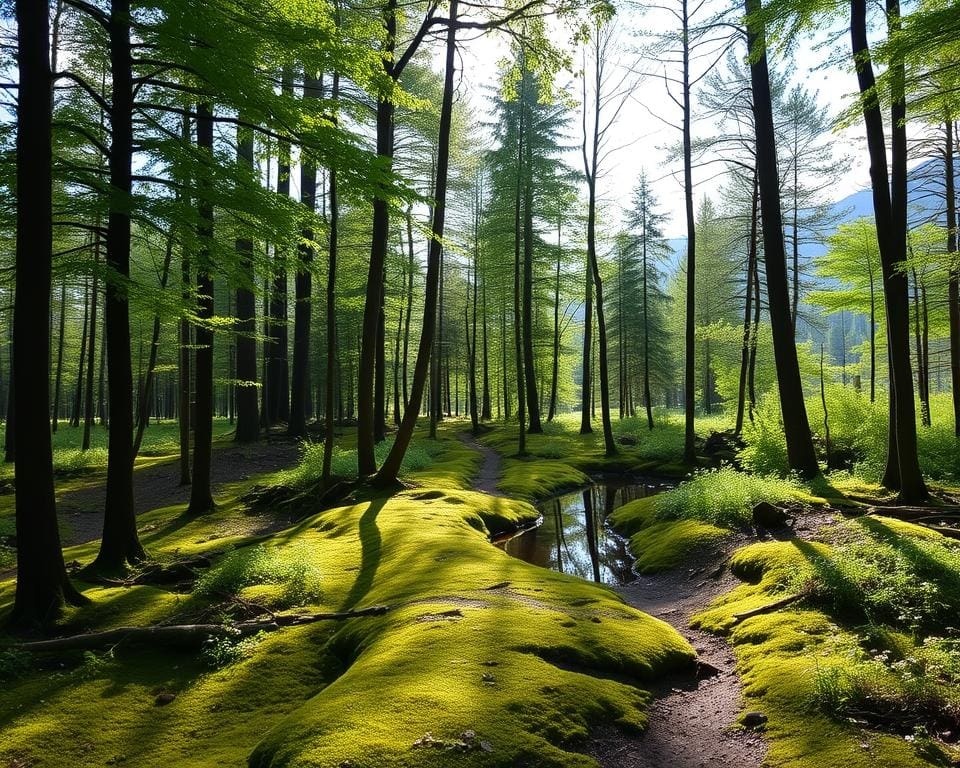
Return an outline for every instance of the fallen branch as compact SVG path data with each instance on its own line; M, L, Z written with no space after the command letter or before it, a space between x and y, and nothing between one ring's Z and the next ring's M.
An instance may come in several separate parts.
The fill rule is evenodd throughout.
M353 611L276 616L273 620L240 622L233 624L207 624L159 625L144 627L125 627L46 640L9 644L4 647L25 651L39 653L80 650L88 650L125 643L149 643L168 647L191 648L200 646L210 637L226 637L239 638L263 632L272 632L284 627L301 625L324 621L344 620L358 617L382 615L390 609L386 606L375 606Z
M884 516L906 521L913 521L919 519L930 518L949 517L960 515L960 507L956 506L930 507L906 506L888 506L877 505L867 508L867 514Z
M789 595L772 603L740 613L732 615L734 623L738 623L749 618L774 612L797 602L806 597L805 593Z

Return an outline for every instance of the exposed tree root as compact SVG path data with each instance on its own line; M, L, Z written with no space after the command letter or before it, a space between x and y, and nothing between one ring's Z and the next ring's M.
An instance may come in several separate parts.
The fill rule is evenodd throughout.
M126 643L147 643L157 646L187 648L200 647L209 637L242 637L264 632L271 632L285 627L331 620L344 620L358 617L382 615L390 609L386 606L374 606L364 609L341 612L275 616L271 620L238 622L233 624L203 624L163 625L143 627L125 627L46 640L9 644L4 647L30 652L39 653L94 649Z
M772 603L749 610L732 616L734 623L739 623L744 620L756 616L771 613L798 602L808 596L803 593L789 595Z

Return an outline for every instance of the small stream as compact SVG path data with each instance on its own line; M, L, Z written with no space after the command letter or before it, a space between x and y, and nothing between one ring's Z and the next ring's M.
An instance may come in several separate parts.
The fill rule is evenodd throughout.
M608 479L598 481L583 489L561 495L537 505L542 517L539 525L526 530L499 544L510 555L539 566L578 576L584 579L614 585L624 584L633 580L632 563L626 540L614 533L606 523L607 516L617 508L633 500L653 495L668 489L667 485L651 480L644 482L634 478L628 482Z

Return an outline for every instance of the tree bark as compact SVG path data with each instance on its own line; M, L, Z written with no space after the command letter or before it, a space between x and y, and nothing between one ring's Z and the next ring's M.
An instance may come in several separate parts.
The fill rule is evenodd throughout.
M194 364L195 387L193 476L188 513L194 515L204 514L214 509L211 486L212 432L213 410L213 332L209 324L214 315L214 283L212 275L211 247L214 233L214 214L209 171L201 170L197 205L200 221L197 232L199 244L197 255L197 317L201 322L196 326ZM205 101L197 106L197 145L205 163L213 164L213 106Z
M777 170L776 141L766 51L765 31L761 22L753 18L748 24L748 42L754 57L750 64L755 118L758 190L762 214L761 218L768 297L781 408L790 469L807 479L816 476L819 470L803 397L803 389L795 342L795 333L791 318L780 200L779 176ZM761 9L761 0L745 0L746 13L751 16Z
M235 244L241 274L235 297L236 309L236 379L234 383L237 417L235 436L236 442L252 442L259 439L260 431L258 393L255 383L258 377L256 341L256 308L253 288L256 278L253 265L253 242L248 235L237 239ZM254 141L252 128L237 127L237 159L241 171L253 176L254 168Z
M954 414L954 427L956 436L960 436L960 271L956 265L957 239L957 219L954 156L955 152L952 114L948 111L945 117L945 140L944 157L947 239L948 262L952 265L949 269L948 295L949 317L951 390Z
M923 502L928 496L917 456L916 427L909 346L909 304L905 275L901 268L906 256L906 138L902 121L905 117L902 84L902 63L891 63L895 84L892 95L893 139L893 197L888 174L883 122L870 55L866 26L866 0L851 0L851 46L861 94L865 100L862 107L871 163L870 169L874 207L883 275L891 378L892 412L888 467L895 464L899 476L895 478L886 473L884 480L897 481L900 500L905 503ZM899 16L899 5L893 0L888 7L888 16L895 10Z
M523 302L522 310L523 318L523 355L526 395L527 393L528 433L542 433L533 344L533 199L532 134L533 128L532 107L521 103L521 109L526 109L527 113L524 125L528 135L525 144L525 164L523 202Z
M130 38L131 8L130 0L113 0L109 20L110 53L112 77L110 119L112 139L109 158L110 181L112 189L107 227L106 266L118 278L107 282L105 296L109 414L108 459L103 533L99 554L89 568L95 572L116 571L143 560L146 556L138 537L133 494L133 387L130 345L129 302L125 282L130 278L131 228L128 201L132 188L133 126L133 90L132 57Z
M758 208L759 201L758 178L755 170L754 177L751 212L750 239L748 246L748 263L745 296L743 332L743 344L741 352L741 362L738 393L737 411L734 434L739 435L742 431L744 417L748 372L750 361L751 339L751 324L753 285L757 256L757 248Z
M682 0L682 31L683 39L682 62L682 95L683 103L682 136L684 172L684 188L687 242L684 351L685 355L684 380L684 412L685 418L684 461L690 465L696 461L695 408L695 344L696 244L695 219L693 201L691 117L690 57L689 42L689 19L688 0Z
M336 282L338 262L339 211L337 176L336 168L330 168L328 175L328 197L329 215L328 248L328 264L326 294L326 372L324 397L325 409L325 426L322 474L324 486L330 483L334 437L334 385L336 370L337 344L336 297ZM335 111L339 95L339 73L334 72L332 78L332 100ZM333 119L337 120L336 110Z
M49 336L34 331L47 325L49 318L53 243L52 238L52 175L51 98L53 82L49 59L49 30L48 3L34 0L16 0L19 84L16 145L17 212L16 217L16 256L12 377L12 397L17 415L14 426L17 450L15 472L16 493L17 581L13 610L7 621L13 630L30 630L50 624L66 601L78 605L83 599L67 578L61 550L54 494L52 446L49 422Z
M65 341L66 297L67 293L66 286L66 278L61 285L59 316L59 341L57 355L51 423L52 427L52 432L56 432L58 428L60 404L60 398L62 387L62 376Z
M429 244L424 305L423 324L411 386L410 399L389 454L374 479L374 484L379 487L387 487L396 483L401 464L413 434L420 411L434 339L436 324L441 248L444 231L454 84L456 47L456 26L458 0L451 0L449 7L450 23L447 28L444 84L439 123L438 146L431 240Z

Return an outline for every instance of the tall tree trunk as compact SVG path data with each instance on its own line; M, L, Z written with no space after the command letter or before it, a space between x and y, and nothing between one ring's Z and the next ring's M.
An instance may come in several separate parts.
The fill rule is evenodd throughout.
M803 389L795 342L795 333L791 318L780 200L779 174L777 169L776 142L766 51L765 31L761 23L753 19L748 25L748 42L755 56L750 65L755 117L758 190L762 214L761 218L768 296L779 394L790 469L807 478L818 475L819 469L803 397ZM749 16L760 10L762 0L745 0L746 11Z
M469 407L473 433L479 432L479 417L476 379L477 357L477 323L479 280L480 243L480 221L482 201L478 193L474 215L474 245L473 268L472 301L472 333L469 320L467 325L468 353L468 391Z
M754 275L756 270L757 248L758 207L759 201L758 178L755 170L754 177L751 210L750 241L748 245L748 259L744 310L743 333L743 344L741 352L741 362L739 380L736 421L734 434L739 435L742 430L744 417L748 372L750 360L751 338L751 319Z
M288 435L302 437L307 435L307 418L309 391L309 367L312 279L310 271L314 253L312 243L314 236L312 227L308 226L303 233L304 242L297 248L300 261L295 278L294 334L290 414ZM316 210L317 169L313 160L307 156L301 163L301 201L311 217ZM314 75L306 73L304 83L304 98L322 98L322 82Z
M116 571L145 559L145 553L138 537L133 494L133 387L130 346L129 302L126 288L115 279L106 283L105 302L109 414L108 459L103 533L99 554L89 568L99 572ZM113 0L109 20L110 53L112 78L110 120L112 139L109 160L110 181L112 189L106 243L106 261L108 269L124 283L130 277L131 227L128 202L132 187L133 126L133 85L130 28L131 23L130 0Z
M328 197L329 213L328 236L328 263L326 293L326 372L324 397L325 409L325 426L323 457L322 478L325 485L329 483L331 475L333 445L335 436L334 429L334 380L340 378L336 373L337 342L336 299L336 282L338 262L339 211L337 172L334 166L328 172ZM332 77L332 90L331 97L334 108L334 121L337 120L336 108L339 96L339 73L335 71Z
M198 187L199 194L197 204L200 222L198 226L197 277L197 316L200 322L196 327L194 365L195 388L193 477L188 513L194 515L204 514L214 509L211 486L212 431L214 401L213 382L213 332L209 324L214 315L214 291L212 253L214 230L214 214L210 178L212 170L202 169ZM213 106L209 103L200 103L197 108L196 138L204 163L213 165Z
M492 417L489 372L488 343L487 311L486 290L486 276L484 274L482 292L482 345L483 349L482 358L482 372L483 382L481 416L481 420L490 420Z
M649 431L654 429L654 421L652 411L652 401L650 379L650 347L649 314L648 269L648 237L647 208L645 203L643 213L642 267L643 301L644 364L643 379L643 394Z
M528 111L525 127L528 134L525 146L525 163L523 203L523 341L524 373L526 379L527 409L529 416L528 433L542 433L539 399L533 345L533 182L531 134L533 130L532 108L520 106Z
M906 256L906 164L905 127L900 123L905 117L902 84L902 62L892 64L895 85L892 92L893 142L893 198L888 174L883 122L870 55L866 26L866 0L851 0L851 45L861 93L864 99L862 107L871 163L870 168L874 206L883 275L893 407L890 450L897 460L887 462L897 467L899 477L894 478L888 471L883 480L897 483L901 502L912 503L923 501L928 496L917 457L916 426L909 347L909 307L905 275L901 268ZM895 10L899 17L899 6L892 0L888 10L888 17Z
M84 280L84 311L82 325L79 361L70 425L72 427L79 427L82 412L83 394L83 387L85 375L85 363L88 344L87 339L89 327L90 287L89 279Z
M178 419L179 423L180 473L179 485L184 486L191 483L190 462L191 396L191 324L184 314L178 323L179 339L178 390ZM182 298L185 308L194 302L194 298L191 288L190 262L188 253L185 247L181 251L181 286Z
M870 304L870 340L870 402L875 403L876 387L876 300L875 279L872 262L868 257L867 272L868 270Z
M586 273L584 314L581 401L581 419L580 434L587 434L592 433L591 419L592 373L592 333L593 311L593 281L590 260L587 256L585 275Z
M684 382L684 412L685 418L684 461L692 465L696 460L695 427L695 344L696 254L695 221L693 198L691 119L691 102L688 0L682 0L682 29L683 39L682 62L682 89L683 107L682 130L684 173L684 186L687 244L684 349L685 353Z
M237 239L235 244L241 273L241 283L236 290L236 379L234 385L237 414L235 438L239 442L252 442L258 440L260 435L260 423L258 405L258 393L255 383L258 377L256 341L256 306L253 288L256 280L253 264L253 242L248 235ZM237 127L237 159L241 173L248 173L252 178L254 171L254 140L252 128Z
M142 389L139 400L139 406L136 424L136 431L133 448L134 459L139 453L147 423L152 394L155 389L155 371L159 346L161 327L161 319L160 314L158 310L154 315L148 361ZM173 249L173 235L168 235L167 242L160 280L160 292L165 292L168 281Z
M557 253L554 294L553 357L551 375L550 397L547 421L552 421L556 415L558 395L560 340L560 285L562 256L561 241L561 219L558 215L557 240Z
M751 331L750 359L748 371L748 396L749 402L748 417L752 423L754 420L754 413L757 403L755 383L755 376L760 322L762 306L761 301L761 292L759 274L759 261L755 256L755 266L753 278L754 294L754 313Z
M52 432L56 432L58 427L60 406L60 398L62 387L62 376L65 339L66 303L67 292L66 287L66 278L61 285L59 315L59 331L58 335L59 341L57 355L52 412Z
M387 190L379 190L373 200L373 221L358 370L357 405L357 433L358 469L360 477L374 474L377 468L374 450L377 413L375 405L377 342L382 340L379 330L384 287L383 280L389 240L389 196ZM390 173L394 149L394 104L389 98L380 98L377 103L376 118L376 135L377 151L384 173ZM392 78L397 29L397 0L386 0L383 21L386 33L383 54L385 74Z
M49 60L49 32L48 3L35 0L16 0L19 85L16 148L17 211L16 222L16 252L12 399L17 416L14 427L17 450L15 471L16 495L17 579L15 603L7 622L16 630L30 630L50 624L66 601L78 605L83 599L67 578L61 550L54 494L52 446L49 422L49 335L35 333L49 322L52 252L52 182L51 97L53 83Z
M406 312L404 326L402 368L404 409L408 406L409 400L408 358L409 352L410 329L413 301L415 265L415 259L413 235L413 229L412 206L408 206L406 212L408 260L406 308Z
M956 266L957 238L957 213L954 157L955 153L953 125L952 115L948 111L945 117L945 147L944 151L945 169L945 190L948 263L950 263L948 289L950 353L951 390L954 414L954 427L956 436L960 436L960 269Z
M441 244L444 231L450 136L451 129L456 47L456 27L458 0L451 0L449 7L450 23L447 28L445 74L439 124L437 160L432 229L433 237L429 243L424 306L423 324L411 388L410 399L389 454L376 476L374 483L381 488L395 484L403 459L413 434L420 411L432 349L437 313Z
M91 294L90 327L87 342L87 363L83 413L84 421L84 426L81 444L81 450L89 450L91 442L91 433L94 422L94 369L93 362L96 351L99 287L99 258L98 249L94 248L94 271Z
M513 314L515 358L517 381L518 448L517 455L521 457L527 455L526 444L526 378L524 370L523 337L522 292L523 287L521 249L522 184L524 159L525 115L523 110L526 70L525 65L521 70L520 94L517 102L519 113L518 147L517 158L517 175L515 195L514 236L514 277Z

